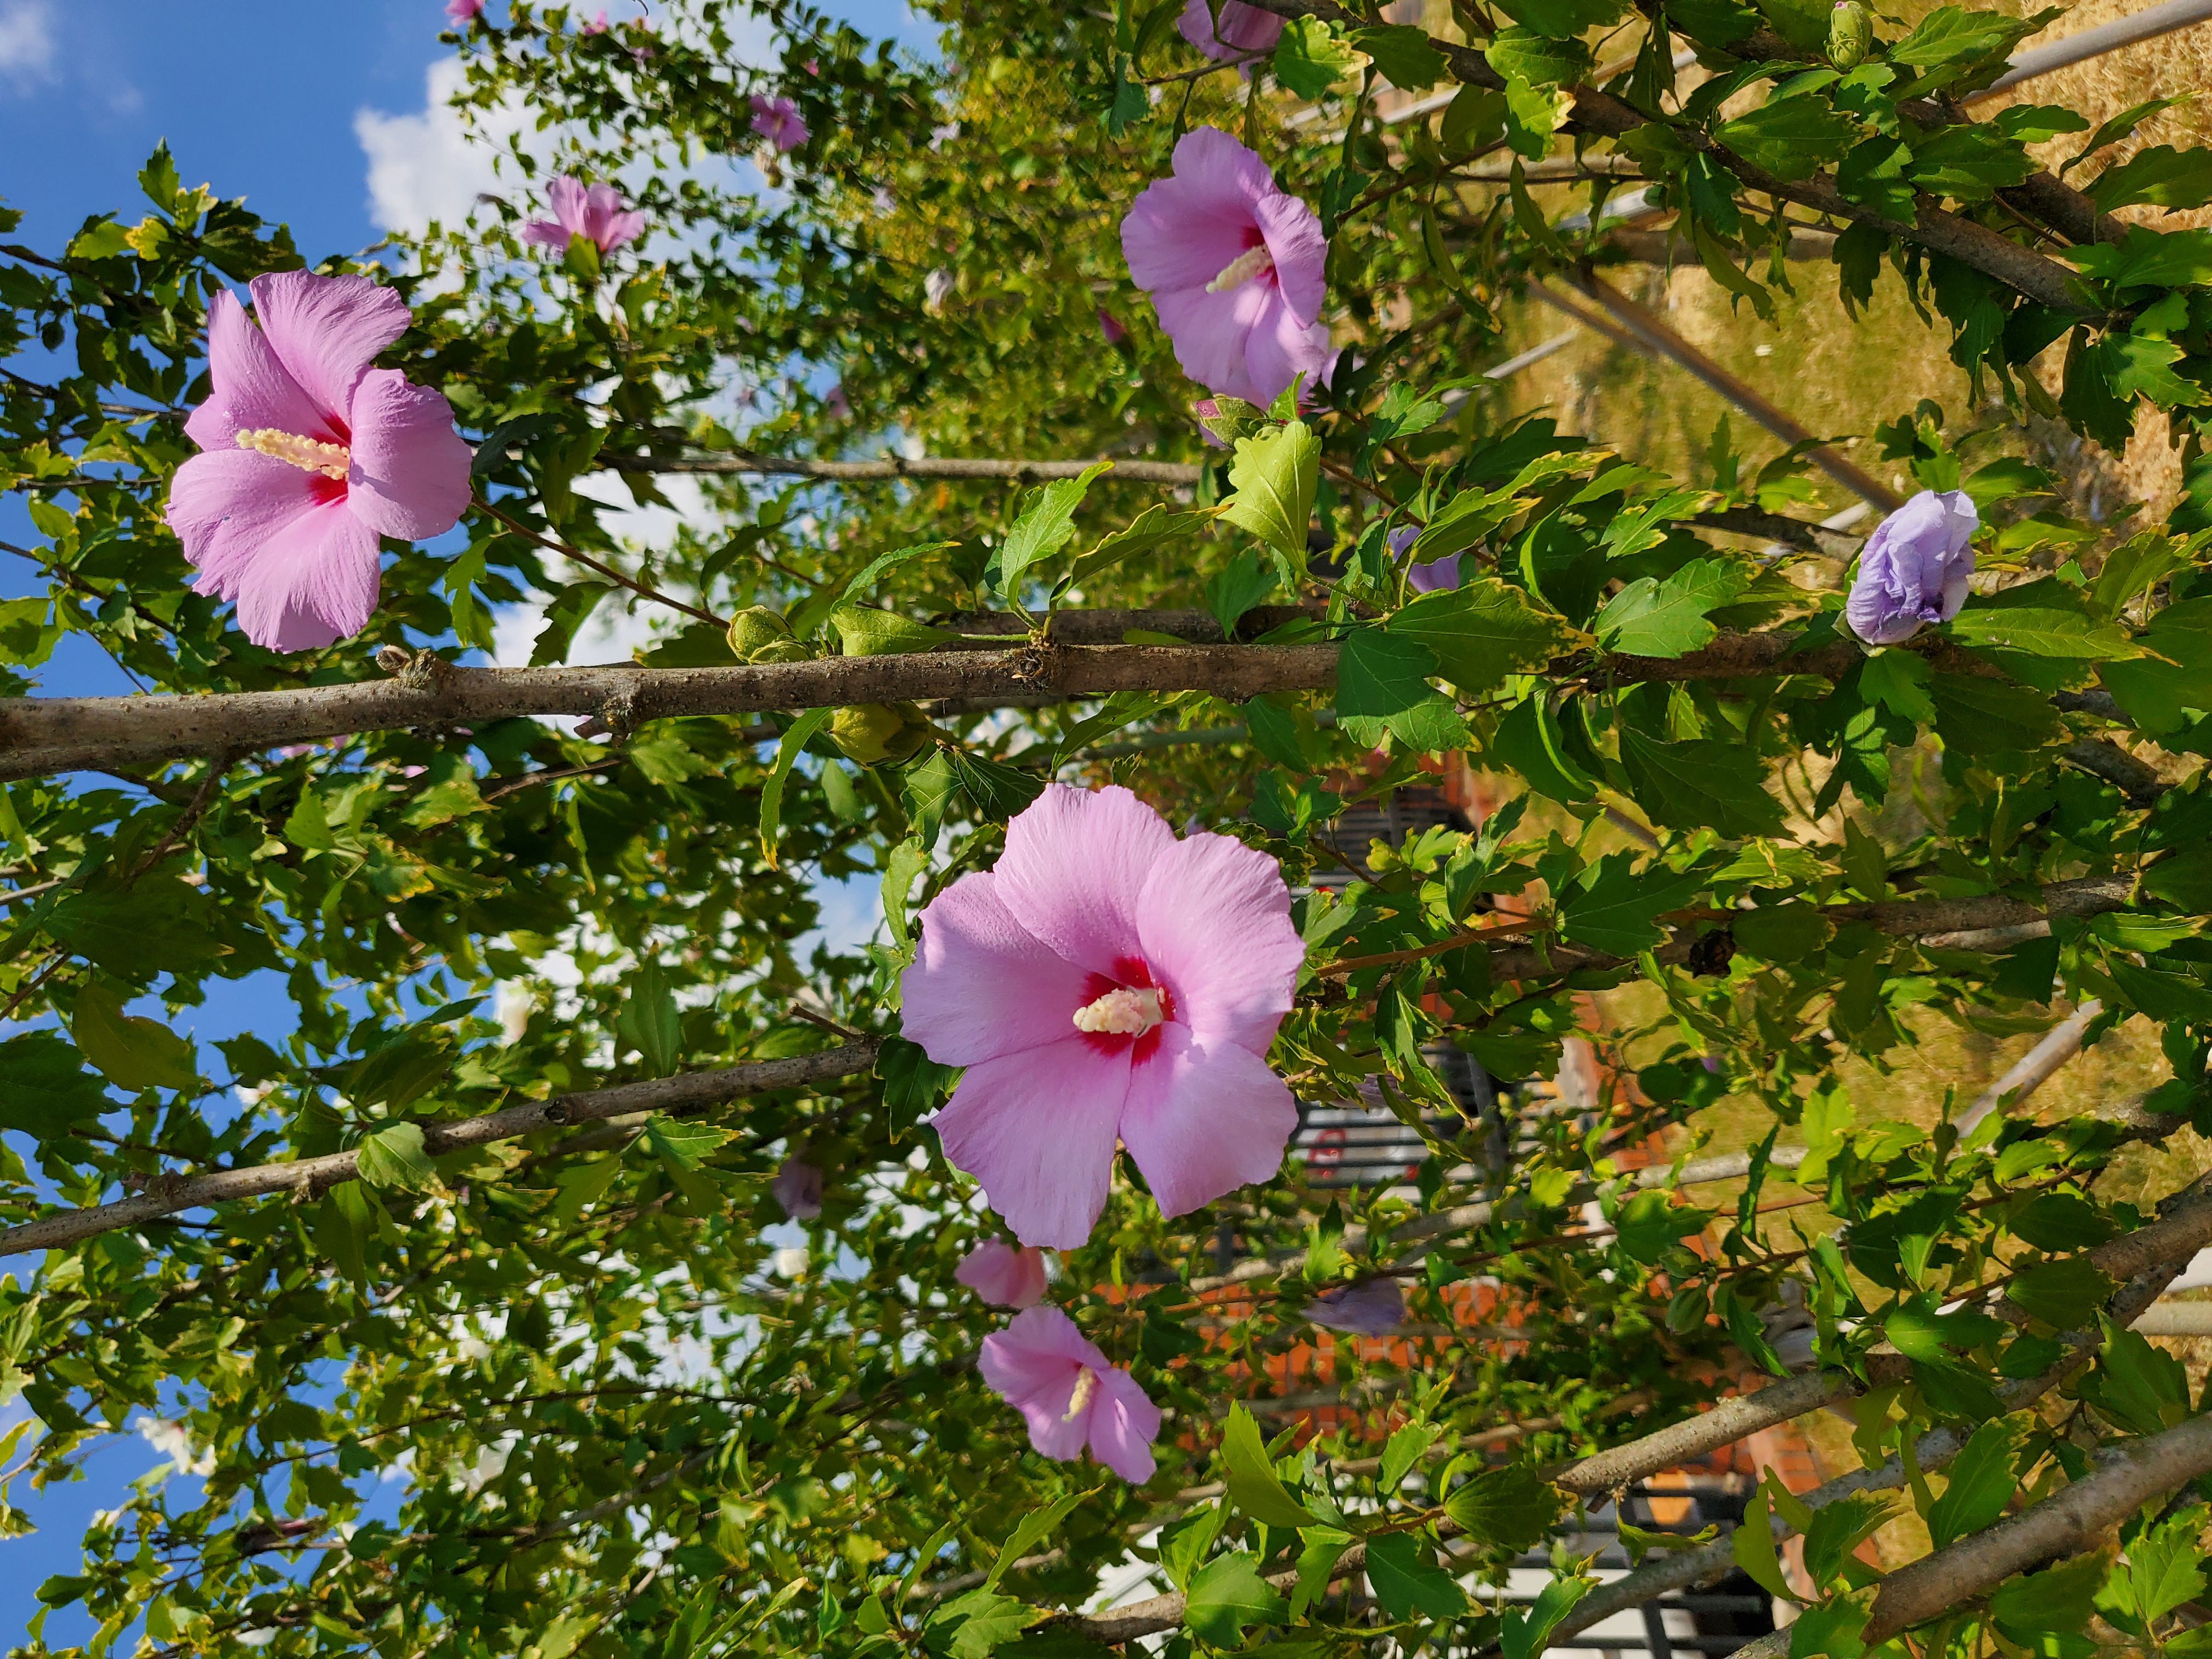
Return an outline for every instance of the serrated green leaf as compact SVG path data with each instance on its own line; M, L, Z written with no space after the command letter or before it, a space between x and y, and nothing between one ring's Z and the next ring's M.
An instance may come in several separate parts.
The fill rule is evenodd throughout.
M1242 1644L1245 1630L1252 1625L1279 1622L1287 1613L1284 1597L1260 1576L1256 1557L1241 1550L1214 1558L1195 1570L1188 1589L1183 1622L1193 1633L1218 1648L1234 1649Z
M1468 1609L1466 1594L1449 1572L1437 1565L1432 1548L1426 1540L1410 1533L1396 1532L1370 1538L1365 1559L1365 1570L1376 1601L1388 1618L1396 1622L1418 1614L1430 1620L1443 1620L1462 1616Z
M1694 559L1661 581L1646 576L1631 583L1608 600L1592 623L1592 629L1607 649L1620 653L1663 659L1676 658L1708 645L1718 631L1707 618L1711 612L1735 601L1749 585L1750 574L1733 562L1714 559Z
M1515 1464L1482 1471L1449 1492L1443 1505L1451 1519L1472 1538L1513 1553L1532 1548L1543 1538L1565 1506L1567 1496L1547 1480L1530 1464Z
M1321 439L1301 422L1293 421L1269 432L1237 441L1230 477L1235 494L1222 507L1222 517L1250 532L1281 556L1294 572L1304 572L1307 556L1307 533L1318 482Z
M1000 586L1010 598L1018 599L1024 578L1031 567L1058 553L1073 534L1073 516L1095 479L1112 468L1112 461L1099 461L1089 466L1076 478L1055 480L1039 490L1009 531L997 556Z
M623 1049L637 1050L647 1072L654 1077L670 1076L679 1067L681 1060L680 1015L665 971L657 961L648 957L641 961L626 986L626 995L617 1014L616 1035Z
M830 621L840 638L843 655L850 658L927 651L959 637L957 634L888 611L866 607L846 605L833 612Z
M1395 614L1385 625L1389 633L1418 643L1433 656L1445 678L1467 696L1488 690L1512 673L1540 669L1573 641L1573 631L1555 614L1540 608L1526 591L1486 576L1456 588L1421 594Z
M1311 1525L1315 1518L1292 1498L1275 1474L1253 1417L1240 1403L1232 1406L1225 1425L1222 1451L1231 1501L1247 1516L1268 1526L1294 1528Z
M422 1126L410 1120L402 1120L386 1123L363 1138L357 1150L357 1168L361 1180L374 1187L415 1190L428 1186L434 1178L435 1171L425 1152Z

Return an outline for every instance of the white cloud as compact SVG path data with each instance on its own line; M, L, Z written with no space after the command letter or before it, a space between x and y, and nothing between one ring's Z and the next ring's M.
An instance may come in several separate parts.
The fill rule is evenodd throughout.
M0 0L0 72L14 82L20 91L53 78L56 48L51 0Z
M477 130L470 131L451 101L466 85L465 67L458 57L434 61L425 72L425 107L418 113L390 114L364 106L355 114L355 133L368 158L368 205L372 219L385 230L418 233L434 220L452 228L466 219L479 194L495 191L501 183L495 165L508 137L530 125L529 113L511 100L477 116Z

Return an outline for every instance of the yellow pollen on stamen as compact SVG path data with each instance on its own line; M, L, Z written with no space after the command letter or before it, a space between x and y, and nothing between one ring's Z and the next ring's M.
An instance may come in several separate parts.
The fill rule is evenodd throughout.
M1079 1369L1072 1396L1070 1407L1060 1420L1073 1423L1085 1412L1099 1389L1099 1374L1087 1364Z
M1076 1011L1073 1018L1075 1027L1082 1032L1140 1036L1164 1021L1160 991L1152 988L1116 988Z
M347 446L318 441L276 428L237 431L234 438L238 447L261 453L337 481L344 481L349 473L350 452Z
M1273 270L1274 262L1267 246L1262 243L1246 251L1221 270L1207 287L1206 292L1217 294L1231 291L1247 282Z

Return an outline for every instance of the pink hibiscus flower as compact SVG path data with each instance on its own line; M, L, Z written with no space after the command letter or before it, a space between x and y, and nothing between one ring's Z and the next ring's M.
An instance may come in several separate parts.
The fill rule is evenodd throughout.
M1018 1249L995 1238L979 1244L961 1263L955 1274L957 1281L974 1291L986 1304L1025 1309L1042 1300L1048 1283L1042 1254L1035 1249Z
M1220 0L1218 22L1210 13L1207 0L1188 0L1176 27L1185 40L1210 58L1223 62L1274 50L1283 31L1284 18L1241 0ZM1249 66L1241 70L1249 79Z
M578 177L566 176L556 179L548 188L548 200L555 218L530 221L520 230L522 240L563 252L574 236L593 243L605 254L641 235L646 218L641 210L625 210L620 194L611 185L602 182L586 187Z
M1321 321L1328 245L1316 216L1306 204L1282 191L1259 155L1226 133L1206 126L1186 134L1175 149L1173 176L1156 181L1140 194L1121 225L1121 242L1132 277L1149 293L1185 373L1217 395L1237 397L1265 406L1302 374L1309 390L1324 383L1334 358L1328 327Z
M1276 1172L1297 1118L1291 1095L1263 1058L1291 1000L1304 949L1289 919L1289 897L1276 861L1224 836L1203 832L1179 841L1158 813L1119 786L1092 793L1055 784L1012 820L996 869L963 876L924 910L920 956L902 978L904 1033L940 1063L969 1068L936 1123L950 1161L974 1176L1024 1244L1066 1249L1083 1243L1105 1203L1117 1139L1127 1148L1166 1216L1182 1214Z
M799 113L794 100L786 97L772 97L757 93L750 97L751 129L769 142L781 153L787 154L805 144L810 136L808 127Z
M1033 1307L1018 1315L1006 1330L984 1339L978 1363L985 1383L1024 1414L1034 1450L1056 1461L1074 1461L1087 1447L1098 1462L1133 1485L1150 1480L1157 1467L1150 1445L1160 1428L1161 1413L1127 1371L1113 1367L1066 1314L1055 1308Z
M804 1221L817 1218L822 1212L824 1185L823 1172L817 1167L796 1157L787 1158L771 1183L771 1192L789 1218Z
M485 0L448 0L445 9L445 15L457 25L465 26L469 22L481 17Z
M610 26L607 14L603 9L592 21L582 26L580 34L586 36L603 34L608 32Z
M216 295L209 319L210 397L191 415L185 429L204 453L185 461L173 477L165 516L199 574L194 591L237 601L238 623L254 644L284 653L325 646L364 629L376 606L380 586L380 536L416 541L451 529L469 501L471 451L454 429L452 407L438 392L411 385L400 371L369 366L406 328L412 314L396 294L366 277L293 271L259 276L249 286L258 327L230 291Z

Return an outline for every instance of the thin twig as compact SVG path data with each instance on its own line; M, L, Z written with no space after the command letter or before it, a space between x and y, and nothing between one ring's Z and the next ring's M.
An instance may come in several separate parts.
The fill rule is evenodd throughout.
M515 533L542 548L556 553L605 576L631 592L721 629L728 627L727 620L662 592L589 556L528 527L479 495L474 498L477 505Z

